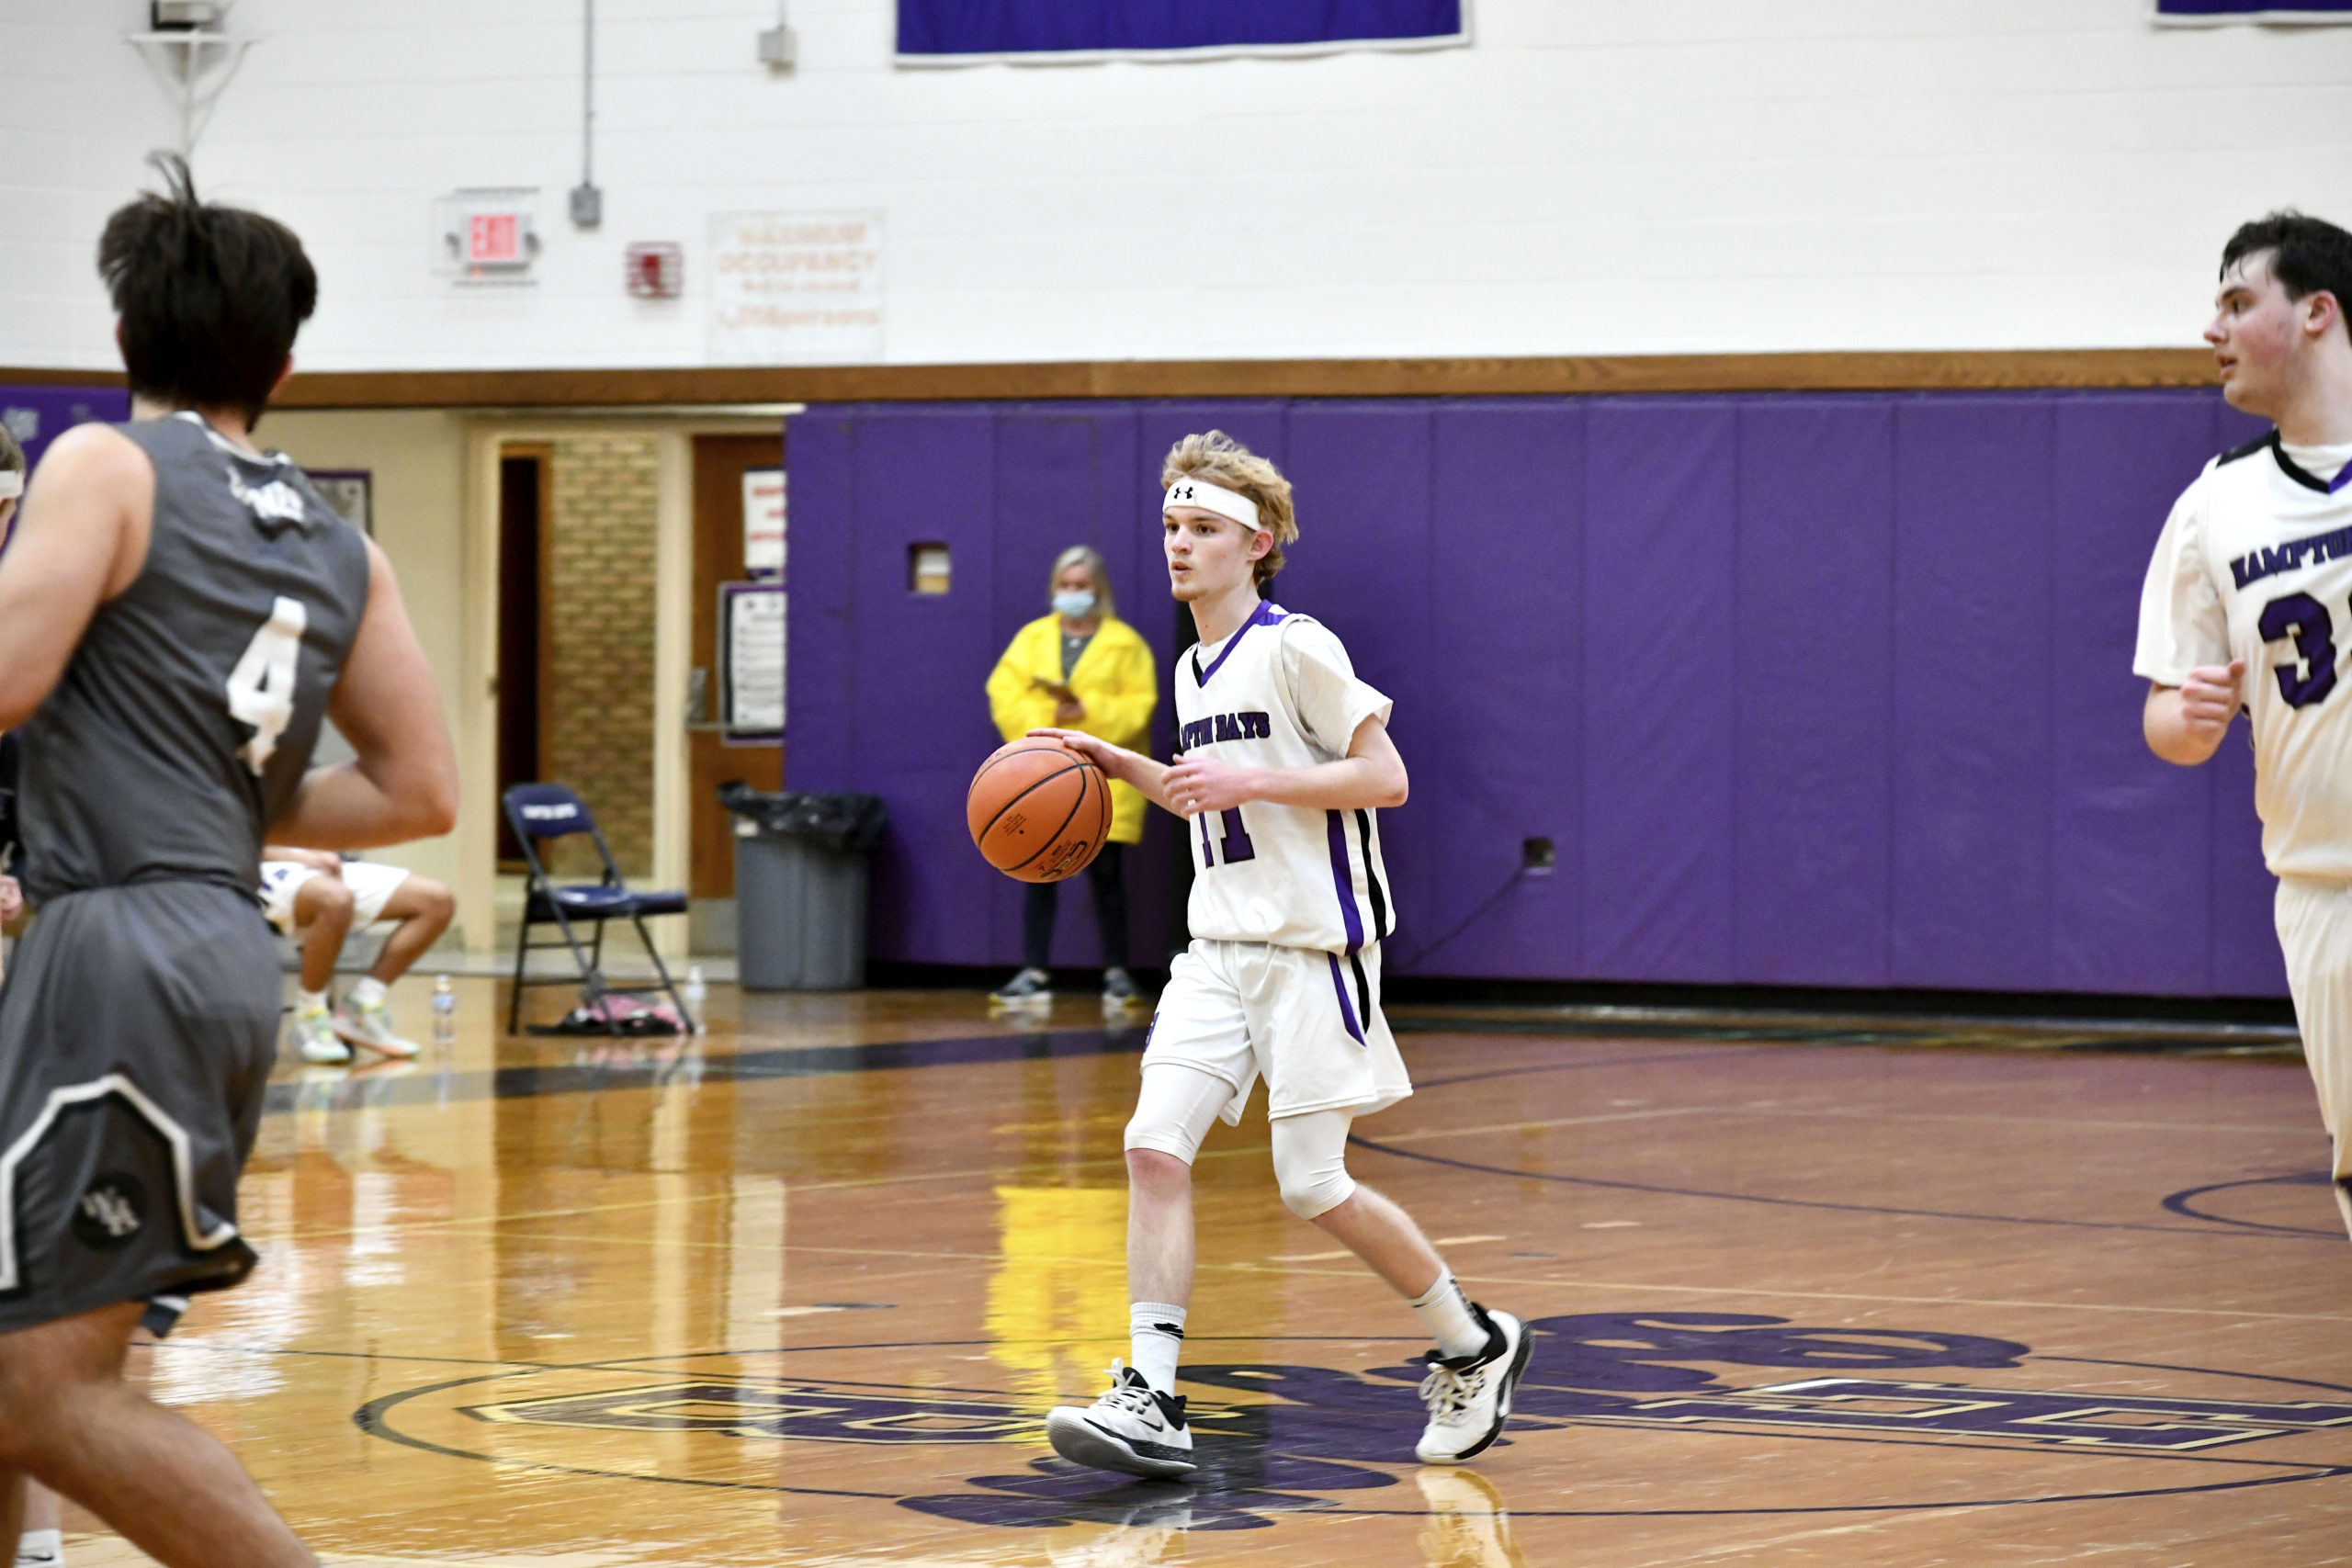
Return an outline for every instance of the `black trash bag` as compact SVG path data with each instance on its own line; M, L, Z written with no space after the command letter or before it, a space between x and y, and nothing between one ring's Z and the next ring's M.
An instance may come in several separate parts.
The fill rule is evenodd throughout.
M719 784L718 797L729 811L767 831L811 840L833 849L866 852L878 845L888 827L888 807L879 796L865 794L758 791L737 779Z

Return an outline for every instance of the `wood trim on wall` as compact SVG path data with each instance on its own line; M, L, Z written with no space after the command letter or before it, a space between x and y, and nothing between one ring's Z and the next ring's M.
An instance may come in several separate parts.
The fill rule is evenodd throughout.
M1986 351L1899 351L1479 358L1079 362L980 365L476 370L297 373L274 401L280 408L575 408L848 401L1241 397L1444 397L1589 394L2189 387L2215 385L2213 358L2204 348ZM120 373L0 368L0 384L120 385Z
M0 384L25 386L61 386L99 388L119 388L125 385L126 378L120 370L89 370L17 367L0 367Z

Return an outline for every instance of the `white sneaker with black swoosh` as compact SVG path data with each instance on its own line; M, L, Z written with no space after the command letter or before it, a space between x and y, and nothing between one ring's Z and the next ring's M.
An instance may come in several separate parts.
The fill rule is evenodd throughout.
M1192 1473L1197 1467L1192 1457L1192 1439L1185 1419L1185 1398L1158 1393L1138 1371L1116 1359L1111 1365L1112 1387L1089 1407L1061 1406L1050 1411L1046 1427L1056 1452L1076 1463L1151 1478L1175 1478Z
M1510 1412L1512 1392L1529 1359L1530 1345L1524 1324L1510 1313L1487 1310L1472 1303L1472 1314L1488 1331L1488 1345L1477 1355L1449 1359L1435 1351L1423 1358L1430 1369L1419 1388L1430 1419L1415 1452L1427 1464L1454 1463L1483 1452L1499 1435Z

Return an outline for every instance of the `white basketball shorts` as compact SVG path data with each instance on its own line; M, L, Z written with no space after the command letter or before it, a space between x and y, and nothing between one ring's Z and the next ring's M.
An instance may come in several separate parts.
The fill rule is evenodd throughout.
M367 862L345 862L341 875L354 897L353 931L363 930L381 919L386 903L411 874L403 868ZM264 862L261 870L261 893L266 915L271 924L290 936L295 931L295 904L300 888L313 877L324 874L299 863Z
M2295 878L2281 878L2276 897L2275 915L2306 1059L2316 1089L2324 1123L2333 1141L2332 1172L2337 1203L2348 1230L2352 1230L2352 886Z
M1229 1124L1238 1123L1254 1082L1261 1075L1267 1081L1271 1119L1339 1108L1369 1115L1410 1095L1411 1083L1379 1005L1380 957L1376 944L1352 956L1260 943L1196 940L1174 962L1156 1012L1142 1066L1171 1062L1208 1073L1231 1086L1234 1095L1219 1114Z

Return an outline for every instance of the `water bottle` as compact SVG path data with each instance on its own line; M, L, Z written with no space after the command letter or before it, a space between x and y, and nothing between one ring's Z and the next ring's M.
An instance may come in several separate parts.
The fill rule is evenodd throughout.
M705 1011L707 989L703 971L698 964L691 964L681 992L687 1016L686 1022L690 1032L699 1034L707 1032Z
M453 1046L456 1035L455 1018L456 1001L451 976L444 974L435 978L432 998L434 1041L436 1048L447 1050Z

